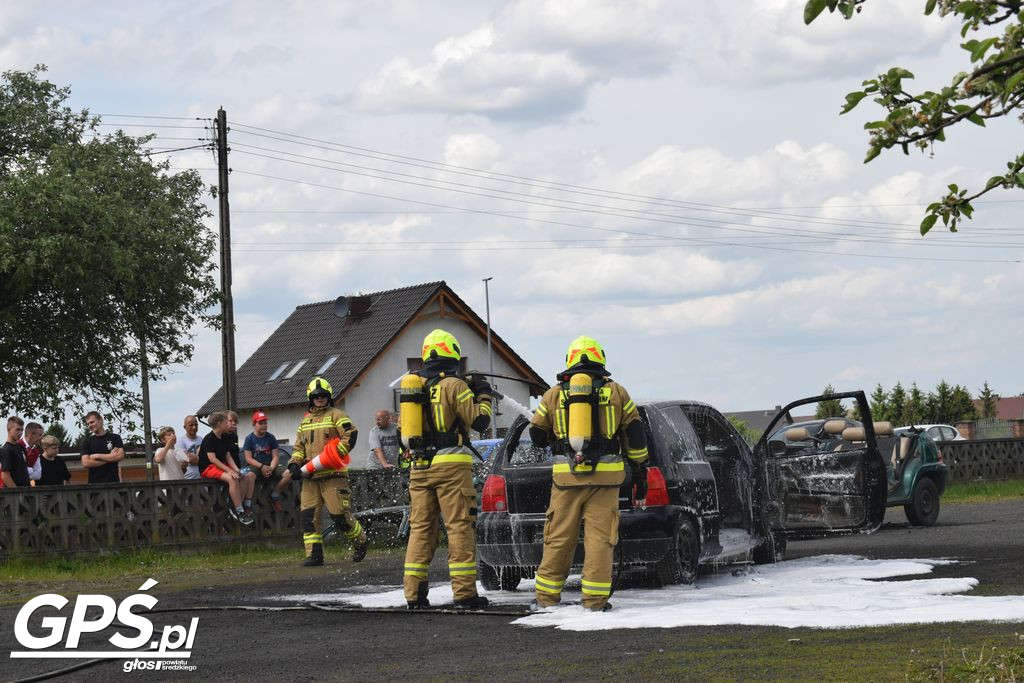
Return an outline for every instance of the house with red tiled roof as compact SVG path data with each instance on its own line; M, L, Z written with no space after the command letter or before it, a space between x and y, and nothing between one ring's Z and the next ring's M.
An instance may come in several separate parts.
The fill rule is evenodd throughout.
M997 400L997 411L995 417L1004 420L1020 419L1024 418L1024 396L1015 396L1013 397L999 397ZM974 403L976 411L980 416L982 408L982 404L980 400L975 400Z
M444 281L347 297L347 311L339 317L335 300L299 305L236 372L237 402L241 420L240 431L247 434L250 413L259 408L267 414L270 430L281 442L294 440L295 429L307 408L306 387L313 376L323 376L333 387L336 405L347 412L361 433L352 465L363 466L367 452L366 436L374 424L373 415L380 409L398 412L398 379L408 371L420 369L422 340L432 329L441 327L455 335L462 345L463 370L489 371L486 324ZM531 396L539 396L548 385L492 328L491 339L495 374L517 377L520 381L492 380L496 388L523 406L529 406ZM223 388L218 389L197 412L201 417L224 408ZM507 428L517 416L499 404L496 427Z

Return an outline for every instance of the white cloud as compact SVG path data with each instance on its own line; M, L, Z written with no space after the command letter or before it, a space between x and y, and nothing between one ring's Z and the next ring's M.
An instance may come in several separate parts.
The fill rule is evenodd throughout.
M802 21L804 0L754 0L741 6L730 3L704 3L702 20L688 24L686 56L705 77L713 81L755 86L812 78L866 75L878 65L890 66L889 62L899 56L920 55L936 52L955 30L954 22L923 16L920 3L894 2L868 5L852 20L846 21L835 15L823 15L808 27Z
M446 142L444 152L444 162L448 164L484 170L490 169L499 158L502 148L498 142L484 134L475 133L471 134L451 135Z

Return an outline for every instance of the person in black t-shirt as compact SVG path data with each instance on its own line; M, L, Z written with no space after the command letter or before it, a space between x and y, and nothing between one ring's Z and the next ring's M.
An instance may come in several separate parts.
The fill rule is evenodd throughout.
M226 485L229 498L233 506L229 513L232 519L246 525L253 524L253 517L242 507L241 482L242 476L233 461L231 451L231 440L225 437L228 429L227 415L222 412L215 412L209 416L208 423L212 431L205 436L198 450L198 467L202 478L220 481Z
M118 463L124 459L124 447L120 436L113 433L108 433L105 429L102 416L96 411L91 411L86 416L86 423L92 435L83 442L81 449L81 465L88 470L88 483L116 483L120 482Z
M65 462L57 456L59 449L59 441L55 436L47 435L42 438L41 442L43 452L40 458L41 466L41 476L36 485L42 486L55 485L63 485L72 478Z
M24 447L19 443L24 427L24 421L16 416L10 416L7 422L7 440L0 449L0 474L4 487L25 487L30 486L30 480Z

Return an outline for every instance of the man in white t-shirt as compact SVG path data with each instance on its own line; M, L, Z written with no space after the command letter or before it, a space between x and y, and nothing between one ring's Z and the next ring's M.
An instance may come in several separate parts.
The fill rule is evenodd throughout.
M196 415L187 415L184 420L183 427L186 434L178 439L176 447L186 452L188 456L188 465L184 475L184 479L200 479L200 473L198 467L198 449L203 440L198 435L199 422Z
M379 410L375 415L375 425L370 431L368 439L370 448L370 454L367 461L366 469L389 469L398 465L401 445L398 429L391 422L391 413L386 410Z

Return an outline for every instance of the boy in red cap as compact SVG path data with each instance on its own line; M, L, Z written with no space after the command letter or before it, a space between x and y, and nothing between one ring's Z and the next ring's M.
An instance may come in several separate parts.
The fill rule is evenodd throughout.
M274 435L268 431L268 418L262 410L256 410L252 415L253 431L247 436L243 445L244 458L245 462L258 478L269 480L278 480L271 493L271 501L274 511L282 512L281 494L287 486L291 483L292 477L286 466L280 462L279 444Z

